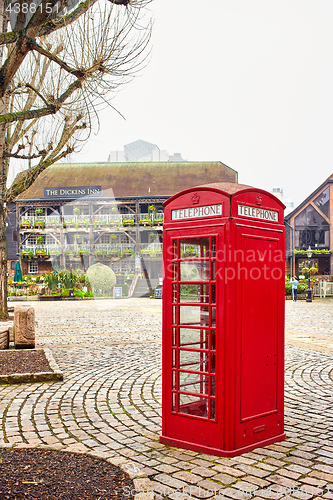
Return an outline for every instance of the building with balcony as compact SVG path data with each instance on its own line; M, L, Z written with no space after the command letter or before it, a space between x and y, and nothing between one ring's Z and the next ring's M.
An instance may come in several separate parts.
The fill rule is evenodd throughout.
M7 241L8 245L8 272L13 276L16 260L20 258L23 274L38 274L52 270L56 262L62 268L72 266L87 269L95 260L108 265L119 275L144 271L153 280L161 276L162 262L163 202L179 191L201 184L224 181L237 182L238 178L237 172L220 162L167 162L128 163L99 163L73 164L63 163L53 165L40 174L36 182L8 207Z
M314 251L309 265L318 268L318 275L333 275L333 259L332 255L333 243L333 229L332 225L333 217L333 174L322 184L305 200L295 209L285 217L286 237L286 271L294 275L302 274L302 270L309 261L306 254L306 250L310 247Z

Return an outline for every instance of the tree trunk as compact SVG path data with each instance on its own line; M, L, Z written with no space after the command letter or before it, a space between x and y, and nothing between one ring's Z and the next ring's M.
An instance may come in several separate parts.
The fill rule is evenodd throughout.
M7 294L7 252L6 229L6 210L1 202L0 204L0 319L8 319Z

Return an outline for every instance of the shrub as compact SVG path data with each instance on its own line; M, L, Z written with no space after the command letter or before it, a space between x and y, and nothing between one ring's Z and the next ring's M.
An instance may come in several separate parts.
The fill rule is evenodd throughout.
M94 292L110 292L116 283L116 277L114 272L109 267L104 265L100 263L96 263L89 267L86 274L89 281L89 283L92 288Z

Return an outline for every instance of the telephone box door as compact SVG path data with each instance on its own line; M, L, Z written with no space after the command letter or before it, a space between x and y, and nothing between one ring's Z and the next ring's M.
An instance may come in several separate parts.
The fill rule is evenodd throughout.
M217 282L218 263L216 256L217 244L221 242L222 234L217 234L216 226L200 233L200 229L186 231L186 237L179 236L183 231L169 231L167 235L167 245L165 295L171 299L163 301L165 305L164 316L165 320L164 329L165 341L164 350L164 393L165 401L164 410L169 417L164 419L163 435L167 437L170 445L170 436L179 442L198 442L199 435L203 445L218 448L222 446L221 423L221 403L220 398L222 379L218 381L218 365L217 353L222 343L222 329L217 336L217 323L223 315L222 295L223 291L218 289Z

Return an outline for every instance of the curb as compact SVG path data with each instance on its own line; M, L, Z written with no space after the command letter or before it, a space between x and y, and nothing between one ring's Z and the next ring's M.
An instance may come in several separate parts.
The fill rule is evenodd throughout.
M63 381L63 374L60 370L56 362L50 349L46 348L42 349L26 349L26 351L38 350L43 351L48 362L52 370L51 372L22 373L18 373L7 375L0 375L0 385L11 384L29 383L42 382L56 382Z

